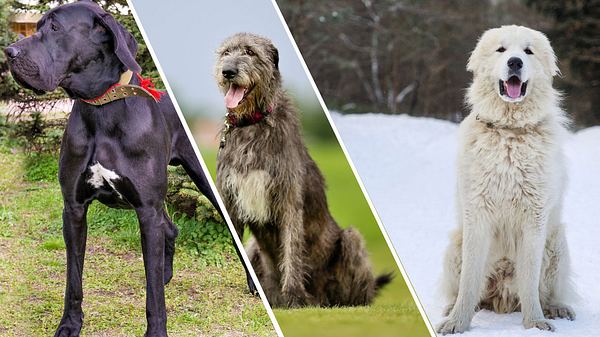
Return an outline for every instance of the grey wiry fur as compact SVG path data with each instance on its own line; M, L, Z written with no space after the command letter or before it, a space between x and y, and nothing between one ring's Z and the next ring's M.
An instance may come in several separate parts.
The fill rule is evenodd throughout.
M360 233L353 229L341 229L330 215L327 205L324 179L308 153L301 136L298 112L281 86L277 50L268 39L242 32L227 39L219 49L215 75L221 89L226 93L232 84L246 88L246 98L228 112L240 118L257 110L266 111L270 106L273 110L264 120L252 125L233 128L226 133L226 141L217 158L217 186L239 234L248 225L254 236L247 245L248 254L271 304L278 307L312 305L328 306L365 305L372 301L379 287L390 281L389 275L375 279ZM235 69L236 75L225 78L224 69Z

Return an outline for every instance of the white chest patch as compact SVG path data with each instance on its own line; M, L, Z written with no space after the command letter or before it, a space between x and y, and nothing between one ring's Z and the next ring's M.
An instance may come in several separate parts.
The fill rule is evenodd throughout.
M231 191L234 196L236 206L242 221L253 222L263 224L269 221L271 214L270 199L269 194L271 178L267 171L260 170L249 171L245 176L238 173L232 173L228 175L226 183L227 188Z
M120 179L120 176L113 171L107 169L97 162L97 163L89 167L92 174L90 178L86 181L95 188L99 188L103 186L106 181L111 188L121 196L119 192L115 189L114 181Z

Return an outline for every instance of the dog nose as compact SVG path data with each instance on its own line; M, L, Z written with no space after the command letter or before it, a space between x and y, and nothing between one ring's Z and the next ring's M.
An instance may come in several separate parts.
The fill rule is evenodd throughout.
M17 57L19 53L19 49L15 47L10 46L5 49L5 53L9 59L10 58L13 59Z
M223 68L222 73L223 76L228 79L231 79L236 76L238 72L236 68L230 67L232 68Z
M521 69L523 65L523 61L520 58L516 57L512 57L508 60L507 64L509 68L510 69L514 71L520 70Z

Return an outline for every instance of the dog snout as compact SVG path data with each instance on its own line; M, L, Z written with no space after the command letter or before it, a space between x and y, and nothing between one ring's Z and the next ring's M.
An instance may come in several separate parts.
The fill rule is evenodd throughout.
M238 69L235 67L231 66L227 66L222 69L222 75L227 79L231 79L235 77L238 73Z
M12 46L8 46L10 47L5 48L4 52L9 59L13 59L17 57L19 55L20 51L17 47Z
M507 61L507 65L511 71L517 71L521 70L523 66L523 62L521 58L516 57L512 57Z

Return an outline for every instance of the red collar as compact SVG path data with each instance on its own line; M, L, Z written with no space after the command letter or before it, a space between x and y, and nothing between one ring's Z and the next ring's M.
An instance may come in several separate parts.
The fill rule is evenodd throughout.
M130 70L121 75L121 78L119 82L114 84L110 87L101 95L92 99L82 99L82 101L92 105L100 106L117 100L135 96L152 98L155 101L159 103L161 96L165 93L156 89L150 79L146 79L135 73L140 83L139 85L129 84L133 73Z
M245 115L241 118L236 118L234 113L229 112L226 114L225 127L222 132L222 137L220 141L219 150L221 150L225 145L227 136L231 130L236 127L242 127L256 124L265 119L268 115L272 113L274 107L270 106L264 111L256 111L249 115Z
M240 118L236 117L234 113L228 112L226 116L227 121L230 127L242 127L252 125L257 123L263 120L270 114L271 114L273 109L270 105L264 112L259 110L255 111L250 115L245 115Z

